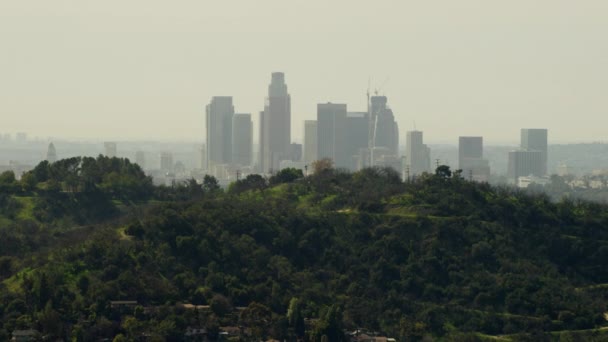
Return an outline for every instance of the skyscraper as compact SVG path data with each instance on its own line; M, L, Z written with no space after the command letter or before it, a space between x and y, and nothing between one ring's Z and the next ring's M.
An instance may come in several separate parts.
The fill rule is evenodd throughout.
M303 145L304 161L305 165L309 165L317 159L317 120L306 120L304 123L304 147Z
M369 121L370 125L369 130L373 137L375 137L374 144L375 147L387 147L392 155L398 155L398 143L399 139L398 126L392 111L387 105L387 96L372 96L370 106L371 117Z
M528 151L541 151L541 173L537 176L543 176L547 174L548 148L548 129L521 129L521 150Z
M459 162L458 166L462 171L462 176L467 179L481 181L488 181L490 174L489 162L483 158L483 137L470 137L459 137Z
M117 144L114 142L106 142L104 143L105 155L107 157L112 158L117 156Z
M409 168L409 175L414 176L431 171L430 162L430 148L423 143L423 131L408 131L406 134L406 167Z
M509 152L508 169L508 178L513 182L517 183L519 177L523 177L532 175L535 176L540 177L544 175L543 170L543 165L544 157L542 152L538 150L520 150Z
M346 162L348 163L347 168L352 171L357 171L361 166L361 155L367 153L369 142L369 117L367 112L348 112L345 119L344 126L345 134L343 135L344 139L339 149L339 153L343 153Z
M232 125L234 113L234 109L232 97L228 96L216 96L211 99L210 103L206 108L206 135L207 157L207 164L210 169L213 165L230 163L232 160Z
M55 147L53 143L51 142L48 147L47 152L46 160L50 163L53 163L57 161L57 156Z
M268 88L268 96L266 100L264 111L260 114L260 143L259 164L261 173L267 173L273 170L278 170L280 161L289 158L289 146L291 142L291 102L285 81L284 73L280 72L272 72L271 82Z
M336 167L348 167L348 158L346 158L340 149L343 144L345 133L344 124L347 114L347 104L340 104L326 103L317 105L317 159L322 159L327 158L331 159Z
M232 160L234 164L241 166L250 166L252 162L253 129L253 125L251 117L251 114L235 114L233 118L232 143Z

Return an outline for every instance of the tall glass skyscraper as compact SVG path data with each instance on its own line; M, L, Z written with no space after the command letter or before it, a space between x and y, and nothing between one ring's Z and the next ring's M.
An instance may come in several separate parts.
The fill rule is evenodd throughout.
M210 168L215 165L232 163L232 124L234 113L234 109L232 97L228 96L217 96L212 98L210 103L206 108L206 132L207 160L207 166Z
M268 96L266 100L264 111L260 113L260 141L259 168L262 173L268 173L272 171L278 171L281 160L289 159L289 150L291 142L291 101L285 81L284 73L280 72L276 72L272 74L271 82L268 88Z

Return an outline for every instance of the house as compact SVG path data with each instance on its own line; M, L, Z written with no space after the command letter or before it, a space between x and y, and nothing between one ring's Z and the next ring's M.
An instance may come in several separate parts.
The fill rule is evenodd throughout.
M376 332L370 332L362 329L358 329L350 332L346 332L347 337L348 337L350 342L396 342L395 338L391 338L383 336L379 336L380 334Z
M211 309L210 305L195 305L187 303L184 304L177 304L176 306L183 309L188 310L211 311Z
M242 337L243 332L241 327L231 326L228 326L224 327L220 327L220 331L219 336L221 341L228 340L226 339L237 337Z
M110 306L112 309L127 308L135 308L138 304L138 302L134 300L120 300L118 301L110 301Z
M187 327L185 334L184 332L184 337L185 341L207 341L208 335L208 331L204 328L197 328Z
M39 336L40 335L38 331L29 329L31 330L17 330L13 331L11 341L18 342L22 342L37 341Z

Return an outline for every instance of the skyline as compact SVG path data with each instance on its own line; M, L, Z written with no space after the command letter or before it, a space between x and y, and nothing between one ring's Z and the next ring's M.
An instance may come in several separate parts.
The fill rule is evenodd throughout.
M190 0L182 1L179 6L156 1L133 0L128 3L113 0L101 3L66 0L54 2L5 2L0 4L0 36L8 53L0 59L0 111L3 132L28 132L30 136L114 140L174 140L205 141L204 108L213 96L233 96L236 112L253 113L254 141L258 142L258 113L263 109L270 72L285 71L292 99L292 139L301 142L304 120L315 119L317 103L347 103L349 111L365 111L368 80L371 76L371 92L377 87L391 99L391 106L402 133L415 128L424 131L427 143L456 143L459 135L482 135L486 144L516 144L520 127L542 127L551 130L550 143L607 141L603 128L608 124L608 105L603 99L608 83L608 71L603 65L608 56L608 44L604 44L608 26L604 19L608 4L599 0L577 2L540 0L533 3L518 0L503 4L489 4L480 0L419 4L384 0L375 3L339 0L329 4L319 1L285 3L274 0L260 2L234 1L209 5Z

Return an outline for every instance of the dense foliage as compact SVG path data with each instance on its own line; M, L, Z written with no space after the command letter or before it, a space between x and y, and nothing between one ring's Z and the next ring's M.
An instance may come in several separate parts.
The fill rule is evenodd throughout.
M51 173L56 164L39 166L33 172L34 209L47 214L22 220L25 205L18 195L0 197L1 215L10 224L0 232L7 238L18 236L24 241L18 248L2 247L0 255L0 305L0 341L14 329L37 328L45 335L86 341L101 337L124 339L157 339L182 340L187 327L205 327L213 339L224 325L242 326L251 340L274 338L281 340L344 341L344 330L360 327L376 330L405 341L427 338L476 339L484 335L513 335L517 339L548 340L548 332L563 332L562 336L604 325L607 308L608 258L608 212L603 205L570 201L552 202L546 197L466 181L445 167L406 184L390 169L366 169L353 174L317 164L314 175L306 177L292 169L268 179L250 175L222 191L211 176L201 186L195 182L156 189L126 161L97 159L96 168L84 168L85 161L62 163L61 170L79 169L75 180L68 180L72 171ZM50 197L42 184L54 179L63 190L54 195L72 196L89 193L103 195L117 212L103 220L94 210L81 219L99 223L87 227L85 236L61 234L54 239L64 243L42 251L36 238L61 231L63 217L79 218L69 211L54 211L38 203ZM111 300L138 301L135 307L112 307ZM79 199L73 200L84 208L95 207ZM132 204L126 209L114 204L116 200ZM179 303L203 305L197 310ZM59 222L46 227L45 222Z

